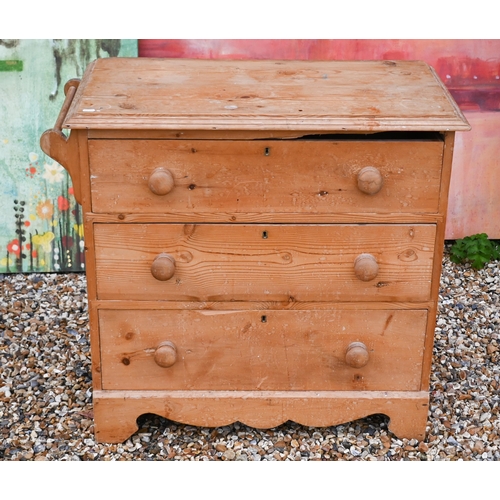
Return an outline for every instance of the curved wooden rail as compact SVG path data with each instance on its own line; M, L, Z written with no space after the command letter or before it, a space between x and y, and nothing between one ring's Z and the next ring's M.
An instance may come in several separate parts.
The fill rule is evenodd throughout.
M81 204L81 192L78 141L76 134L72 133L68 137L62 133L62 125L70 107L80 82L80 79L71 79L66 84L64 88L66 97L55 124L53 128L48 130L43 133L40 139L40 145L42 150L50 157L62 165L68 172L72 180L75 198L77 202Z
M254 428L272 428L290 420L306 426L324 427L348 422L374 414L385 414L390 418L389 430L400 438L415 438L421 440L425 439L429 398L425 391L406 392L401 391L247 391L122 391L110 391L94 390L94 412L97 442L122 443L138 430L137 419L141 414L152 413L182 423L197 426L215 427L227 425L237 421Z

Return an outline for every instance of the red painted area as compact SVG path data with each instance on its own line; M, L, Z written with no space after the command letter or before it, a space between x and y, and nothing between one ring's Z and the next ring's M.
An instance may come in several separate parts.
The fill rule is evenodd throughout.
M499 167L500 149L499 133L500 112L500 40L409 40L397 39L375 40L313 40L309 39L289 40L210 40L206 39L186 40L144 40L139 40L139 57L195 58L208 59L267 59L302 60L424 60L434 68L468 118L473 128L471 132L457 134L454 167L451 186L446 238L453 239L485 231L491 238L500 238L500 198L497 194L500 181Z

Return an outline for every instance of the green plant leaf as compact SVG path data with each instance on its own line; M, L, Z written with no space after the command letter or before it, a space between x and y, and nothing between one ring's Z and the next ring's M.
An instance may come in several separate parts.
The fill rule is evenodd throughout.
M482 269L486 263L492 260L500 259L500 245L495 241L489 240L486 233L479 233L481 234L472 235L455 241L450 250L450 260L455 263L459 264L460 263L470 262L473 268L478 269Z

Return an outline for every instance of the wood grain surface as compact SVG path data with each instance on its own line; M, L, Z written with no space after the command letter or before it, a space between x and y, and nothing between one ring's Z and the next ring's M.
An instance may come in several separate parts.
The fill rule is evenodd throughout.
M102 387L106 390L396 390L419 390L427 311L362 310L355 311L337 310L331 311L223 311L163 310L99 310L99 322L101 333ZM352 342L362 342L368 350L369 362L363 368L353 368L346 363L346 352ZM162 342L173 342L177 350L177 361L167 369L159 366L154 362L155 352Z
M89 140L90 173L92 178L92 211L96 213L184 214L188 212L211 214L214 220L220 212L237 214L255 212L278 217L282 214L299 213L303 215L358 213L388 214L401 212L412 213L437 213L438 209L443 142L437 135L424 141L398 140L344 140L340 137L326 140L241 141L99 140ZM359 191L357 180L362 169L369 166L377 169L382 176L383 186L378 193L371 195ZM149 179L157 168L168 169L174 179L174 186L168 194L158 195L152 192L148 185Z
M120 443L138 430L137 419L143 413L154 413L178 422L207 427L225 426L237 421L255 428L272 428L291 420L307 426L322 427L336 425L370 415L382 413L390 417L389 430L400 438L424 440L425 436L429 402L428 392L402 391L104 391L96 390L93 395L96 438L98 442Z
M104 58L96 61L88 67L64 124L68 128L119 129L276 130L365 130L466 130L470 128L465 118L434 71L425 62L391 61L240 61L131 58Z
M318 225L138 224L94 224L96 258L97 298L107 300L176 300L199 301L215 300L258 301L264 300L295 301L390 301L422 301L430 298L436 225ZM369 282L357 280L354 271L354 261L361 253L369 253L375 257L379 265L379 275ZM174 256L176 269L173 277L167 281L158 281L151 275L151 265L160 252Z

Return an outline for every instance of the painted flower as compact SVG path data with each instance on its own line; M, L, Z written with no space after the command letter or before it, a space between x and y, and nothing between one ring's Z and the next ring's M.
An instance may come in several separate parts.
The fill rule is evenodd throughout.
M70 195L74 195L74 189L72 186L68 188L68 194Z
M2 258L0 261L0 265L5 266L10 266L14 265L15 261L9 257L8 259L6 258Z
M58 199L58 207L60 211L64 211L68 210L70 206L69 201L68 199L63 196L59 196Z
M63 180L64 176L63 177L64 168L56 162L51 163L50 165L46 163L44 165L45 171L43 177L51 183L60 182Z
M84 234L84 228L83 224L74 224L74 226L73 226L76 233L82 238Z
M37 172L37 171L36 167L30 166L30 167L25 169L26 171L26 175L30 177L32 179Z
M29 155L29 159L30 163L35 163L38 159L38 154L33 152L30 152Z
M33 235L32 240L33 244L38 245L36 246L41 246L45 252L50 252L51 250L51 243L54 239L55 237L54 233L49 231L45 233Z
M50 200L45 200L47 201L41 202L36 206L36 211L38 215L41 219L46 219L46 220L50 219L53 215L54 211L54 207Z
M19 256L21 249L20 244L18 239L15 239L8 243L7 247L7 251L10 253L17 254L15 255Z

